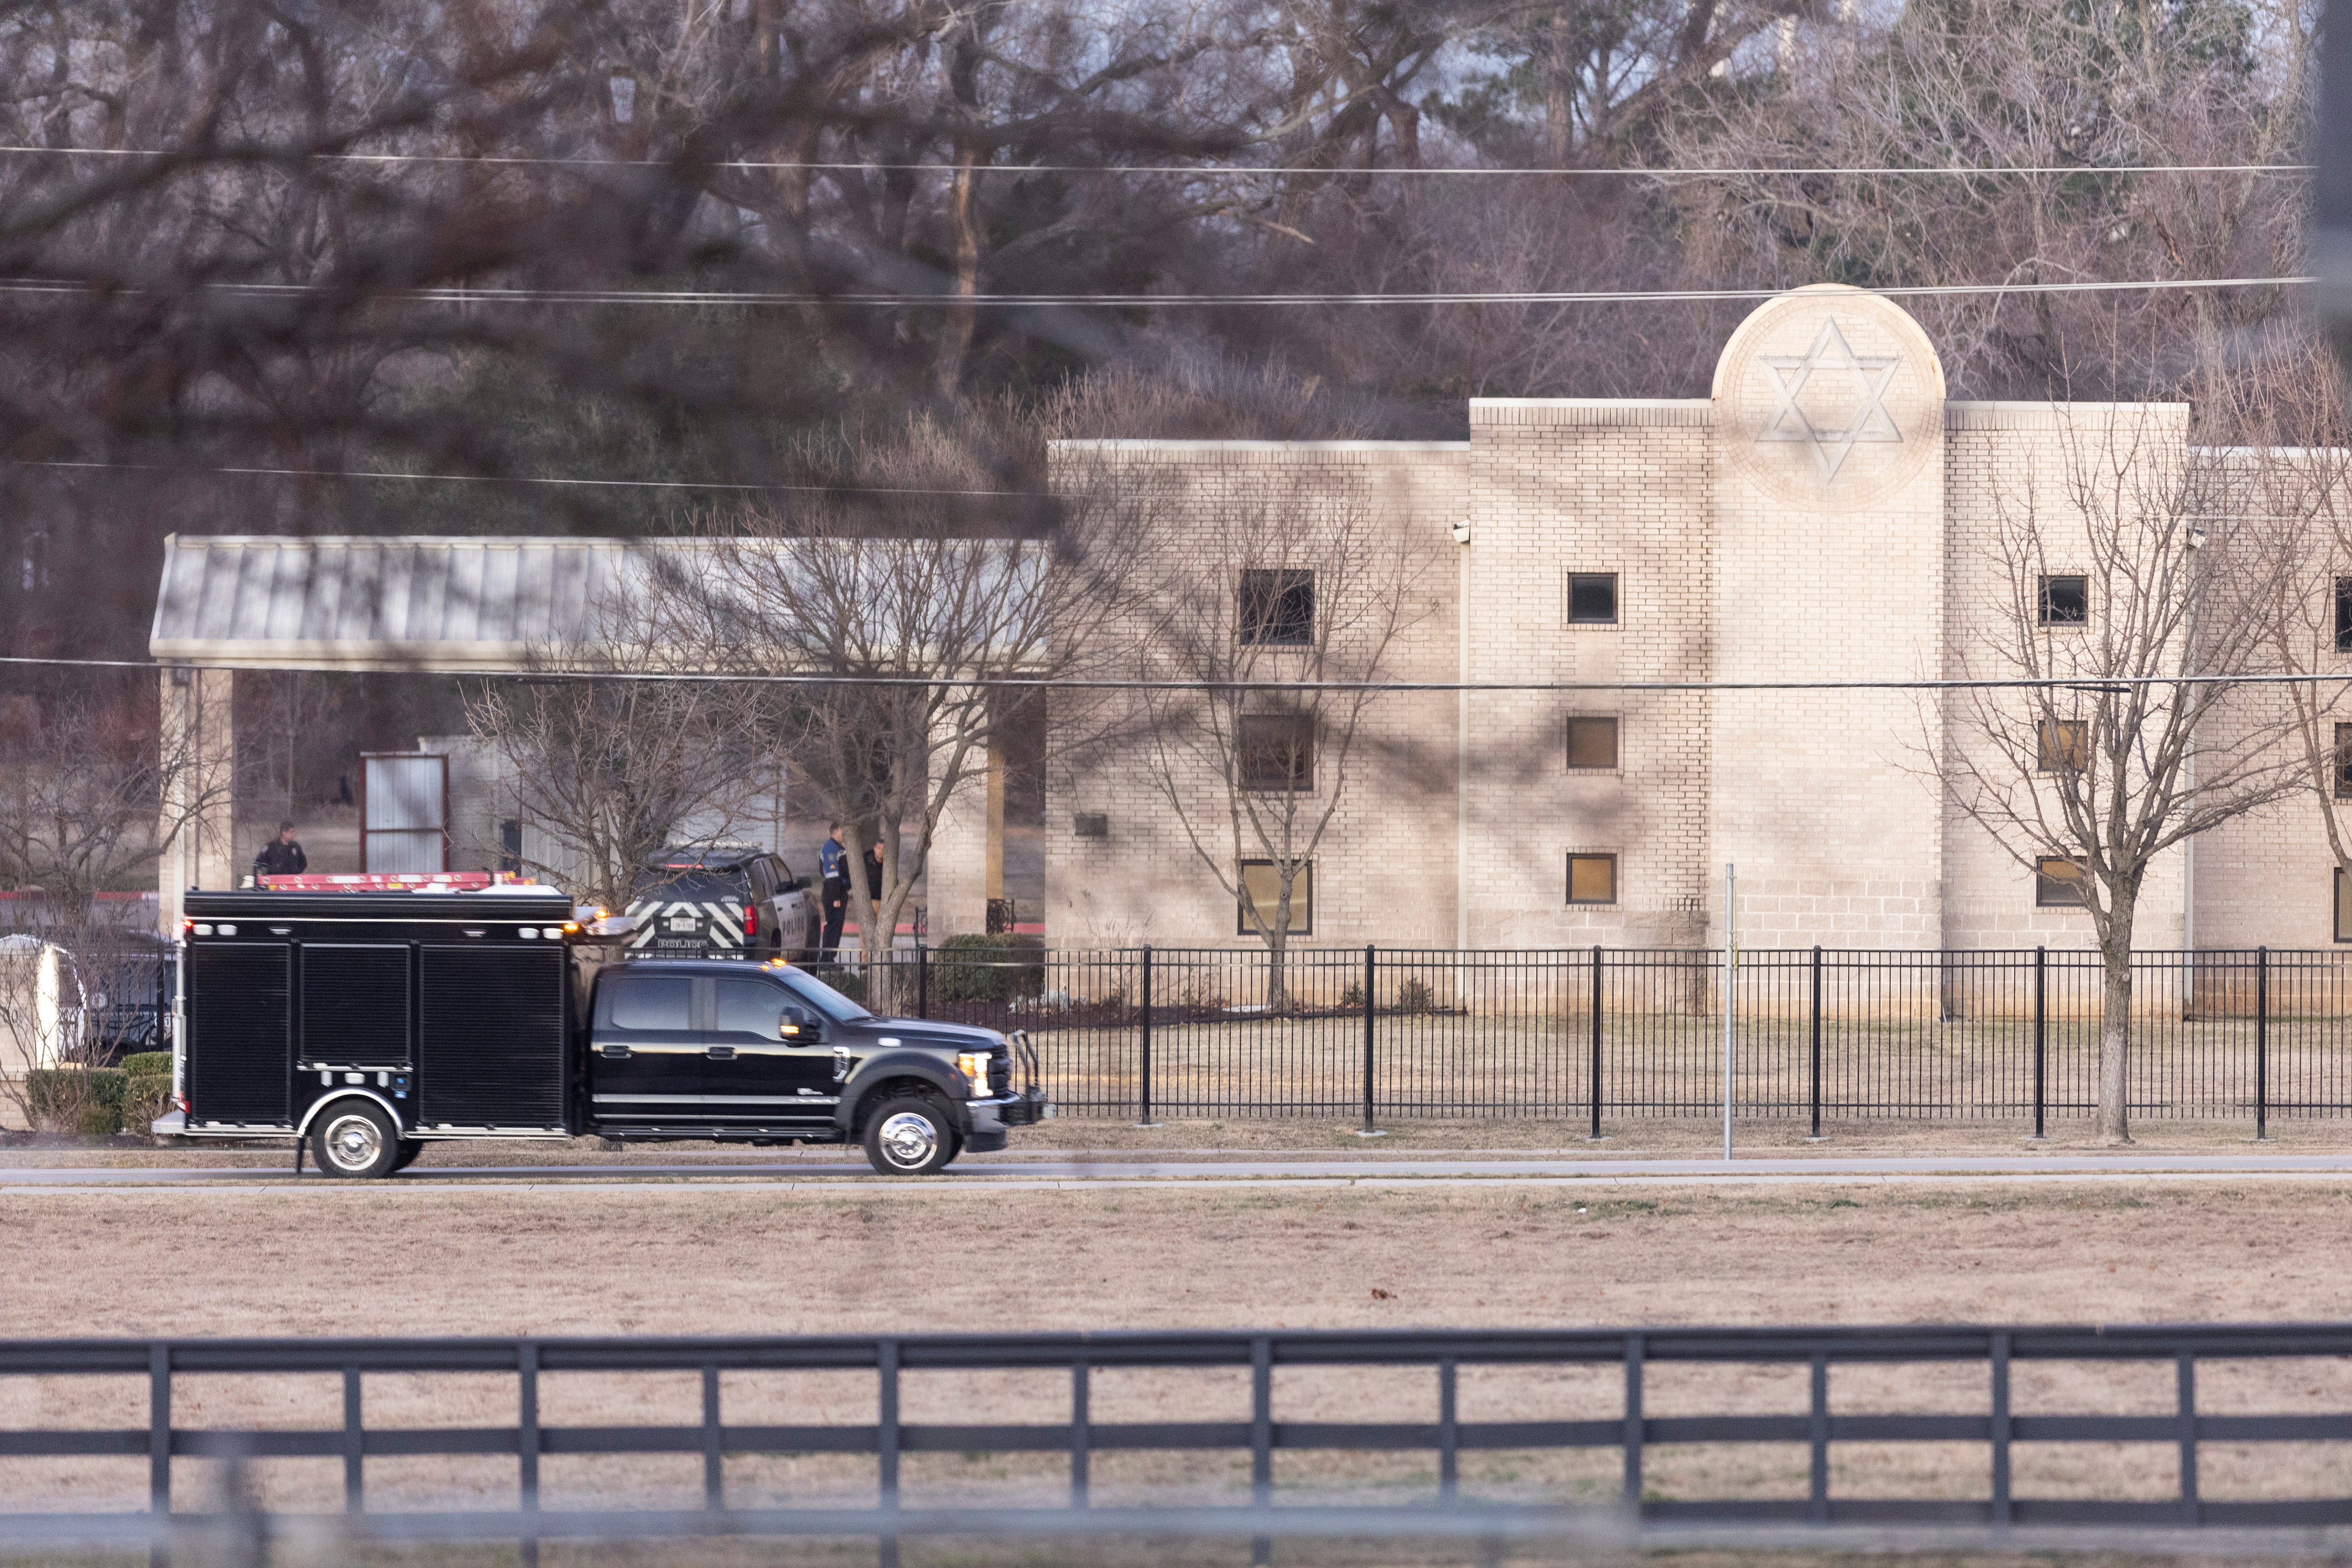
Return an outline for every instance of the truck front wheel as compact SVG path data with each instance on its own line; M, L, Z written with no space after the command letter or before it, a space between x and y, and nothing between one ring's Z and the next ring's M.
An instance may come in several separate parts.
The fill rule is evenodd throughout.
M367 1179L387 1176L398 1166L400 1141L389 1117L377 1106L367 1100L351 1100L331 1104L315 1119L310 1137L317 1166L328 1174L342 1178Z
M960 1150L951 1115L940 1101L923 1095L903 1095L890 1099L876 1109L867 1123L863 1142L870 1164L879 1174L929 1174L945 1167Z

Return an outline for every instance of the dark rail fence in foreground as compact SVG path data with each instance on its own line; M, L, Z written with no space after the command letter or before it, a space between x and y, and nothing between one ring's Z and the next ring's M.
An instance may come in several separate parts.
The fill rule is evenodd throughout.
M1719 950L1475 951L1306 948L1290 951L1278 971L1264 950L1142 948L1116 950L909 949L857 980L877 1009L1030 1032L1050 1098L1067 1114L1121 1118L1329 1116L1380 1118L1517 1116L1585 1120L1597 1136L1605 1118L1718 1114L1722 1107L1723 959ZM2080 951L1811 950L1743 950L1733 982L1735 1114L1826 1121L1860 1118L1996 1119L2043 1125L2094 1110L2104 974L2098 953ZM2137 1118L2250 1119L2262 1137L2271 1120L2352 1113L2352 955L2336 950L2138 952L2134 962L2130 1106Z
M322 1524L367 1540L518 1540L530 1557L541 1539L753 1534L877 1538L889 1562L900 1536L949 1533L1151 1532L1155 1520L1223 1518L1265 1541L1331 1518L1329 1503L1286 1502L1275 1456L1297 1451L1415 1454L1434 1463L1412 1507L1348 1509L1352 1532L1374 1535L1437 1514L1499 1539L1561 1520L1562 1510L1482 1499L1462 1476L1465 1455L1612 1449L1620 1475L1615 1507L1583 1510L1643 1521L1732 1523L2310 1527L2352 1522L2340 1449L2313 1471L2336 1495L2213 1498L2200 1485L2200 1447L2352 1442L2352 1398L2325 1411L2209 1414L2198 1404L2200 1365L2292 1363L2294 1384L2326 1380L2317 1359L2352 1356L2352 1324L2208 1326L1750 1328L1607 1331L1227 1331L799 1338L108 1341L0 1342L0 1377L139 1376L147 1380L150 1420L144 1428L0 1431L0 1495L23 1507L10 1462L57 1457L131 1456L147 1460L149 1509L142 1512L0 1513L0 1546L150 1545L161 1563L173 1530L202 1521L175 1502L173 1461L183 1456L341 1458L343 1514L271 1516L275 1532ZM699 1455L701 1509L542 1510L541 1461L559 1455ZM1098 1456L1143 1449L1246 1454L1248 1501L1166 1510L1097 1504L1091 1465ZM181 1425L174 1415L174 1379L219 1374L341 1376L341 1400L309 1428L234 1431ZM1038 1371L1067 1376L1066 1415L1043 1422L913 1423L901 1418L902 1382L938 1370ZM370 1459L424 1455L512 1457L515 1509L423 1514L370 1510L366 1483ZM699 1373L701 1418L696 1425L559 1426L541 1418L545 1384L568 1373ZM901 1485L902 1459L919 1454L1049 1457L1066 1467L1066 1489L1032 1508L917 1506ZM805 1425L730 1424L720 1401L723 1373L784 1370L871 1373L875 1420ZM485 1427L387 1427L365 1422L367 1379L413 1373L490 1373L512 1379L512 1423ZM1181 1375L1246 1371L1246 1415L1222 1421L1097 1421L1089 1409L1097 1375L1124 1368L1172 1369ZM731 1455L870 1455L872 1507L730 1507L725 1461ZM1686 1364L1803 1369L1810 1397L1782 1413L1653 1415L1644 1405L1651 1369ZM1838 1496L1832 1487L1833 1445L1973 1445L1976 1482L1967 1497ZM2133 1414L2019 1411L2012 1373L2028 1363L2134 1363L2168 1374L2171 1407ZM1662 1447L1697 1445L1785 1445L1810 1457L1778 1495L1662 1497L1645 1468ZM1426 1373L1427 1415L1419 1420L1342 1422L1286 1419L1276 1398L1277 1373L1300 1367L1368 1370L1381 1390ZM2151 1497L2158 1464L2110 1467L2104 1495L2022 1495L2011 1482L2017 1445L2161 1445L2177 1457L2177 1483ZM1465 1419L1462 1374L1496 1366L1523 1384L1536 1367L1601 1373L1577 1419ZM1984 1396L1968 1408L1898 1413L1841 1412L1831 1400L1832 1368L1906 1368L1906 1388L1930 1386L1921 1368L1980 1367Z

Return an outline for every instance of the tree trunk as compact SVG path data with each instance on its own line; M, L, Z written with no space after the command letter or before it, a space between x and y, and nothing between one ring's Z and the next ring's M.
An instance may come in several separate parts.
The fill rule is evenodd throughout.
M1570 15L1565 7L1555 7L1550 14L1545 108L1546 147L1549 163L1555 167L1566 165L1570 142L1571 88L1572 68L1569 45Z
M2128 919L2116 921L2124 934L2103 942L2104 986L2099 1044L2096 1129L2102 1142L2110 1144L2129 1143L2127 1093L2129 1078L2130 1020L2133 981Z

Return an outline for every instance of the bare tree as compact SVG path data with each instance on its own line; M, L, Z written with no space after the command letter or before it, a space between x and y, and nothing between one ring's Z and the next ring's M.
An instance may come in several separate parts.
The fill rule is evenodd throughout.
M75 680L44 692L0 699L0 885L43 894L46 921L69 930L89 926L99 892L131 885L146 878L160 853L201 818L218 812L232 793L230 771L216 761L201 767L194 741L159 747L153 683Z
M860 482L892 489L898 502L888 516L823 498L785 511L757 506L708 517L698 535L698 568L667 587L662 636L698 668L749 680L762 708L756 725L834 817L882 844L882 896L870 900L859 878L851 878L866 956L883 958L929 860L942 819L986 773L993 742L1022 683L1075 679L1111 667L1105 634L1131 610L1134 512L1095 494L992 493L973 443L929 418L913 419L895 440L854 454ZM990 447L1034 446L1048 428L996 406L1001 422Z
M740 723L746 706L737 691L654 669L642 644L548 653L542 662L572 673L489 683L467 694L467 715L474 735L494 748L513 784L518 817L551 839L559 853L524 862L525 869L569 890L584 902L622 910L628 904L648 862L692 825L706 837L719 837L749 795L762 765Z
M1149 570L1158 593L1139 648L1145 772L1199 859L1239 908L1241 922L1270 952L1269 1006L1287 1005L1286 963L1300 884L1372 750L1376 693L1367 686L1394 678L1397 643L1427 614L1432 542L1418 539L1360 495L1321 496L1302 489L1293 493L1240 492L1168 502Z
M2306 766L2293 704L2244 679L2273 668L2273 615L2300 582L2294 538L2215 491L2230 480L2164 442L2142 422L2069 430L2056 484L2032 471L2001 504L1980 563L1991 588L1962 635L1953 673L1961 679L2044 683L1952 693L1939 727L1929 718L1927 751L1955 807L2030 874L2053 876L2079 893L2097 942L2104 971L2095 1125L2107 1142L2127 1142L2135 928L2146 879L2156 858L2192 837L2304 788Z

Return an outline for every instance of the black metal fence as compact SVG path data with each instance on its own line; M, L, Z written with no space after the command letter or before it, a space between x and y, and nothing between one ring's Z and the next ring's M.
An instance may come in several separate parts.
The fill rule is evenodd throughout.
M909 949L856 979L877 1009L1029 1032L1050 1094L1066 1113L1151 1121L1158 1114L1223 1118L1293 1116L1581 1118L1717 1114L1724 1104L1724 956L1717 950L1449 951L1310 948L1290 951L1278 966L1263 949ZM2001 1119L2042 1125L2094 1110L2105 979L2098 953L2075 951L1849 951L1743 950L1732 978L1732 1102L1736 1115L1811 1118ZM2129 1104L2140 1118L2269 1120L2352 1113L2352 956L2339 951L2258 950L2141 952L2134 957Z
M1485 1510L1496 1533L1531 1510L1574 1504L1646 1521L2304 1527L2352 1522L2342 1479L2352 1426L2352 1392L2340 1376L2352 1324L2326 1325L1768 1328L1487 1331L1209 1331L784 1338L0 1342L0 1379L138 1380L148 1418L133 1426L0 1429L0 1545L165 1542L190 1516L174 1466L189 1458L325 1461L341 1471L333 1503L311 1513L367 1539L477 1539L762 1534L897 1537L982 1529L1066 1533L1074 1515L1105 1531L1150 1531L1160 1501L1178 1493L1189 1517L1225 1510L1255 1534L1283 1533L1283 1515L1345 1504L1366 1534L1386 1529L1384 1510ZM372 1491L373 1468L423 1456L467 1457L505 1467L502 1503L478 1498L467 1510L383 1509ZM635 1507L628 1483L592 1484L588 1507L554 1501L546 1466L563 1458L683 1457L699 1483L688 1501ZM112 1458L143 1466L145 1507L40 1510L39 1461ZM752 1500L731 1462L757 1456L836 1457L858 1476L850 1489ZM806 1394L743 1417L746 1378L779 1373L847 1375L866 1397ZM181 1419L190 1388L278 1379L251 1423ZM634 1381L606 1393L624 1423L552 1419L560 1384L614 1373ZM405 1422L370 1419L371 1401L448 1373L443 1405L407 1400ZM1120 1456L1172 1456L1179 1484L1139 1487L1110 1473ZM909 1418L925 1377L1001 1373L929 1403L951 1420ZM1158 1374L1141 1420L1117 1407L1120 1377ZM691 1390L684 1419L661 1425L662 1374ZM90 1401L51 1388L44 1407L88 1408ZM1376 1456L1407 1456L1409 1469L1364 1468Z

